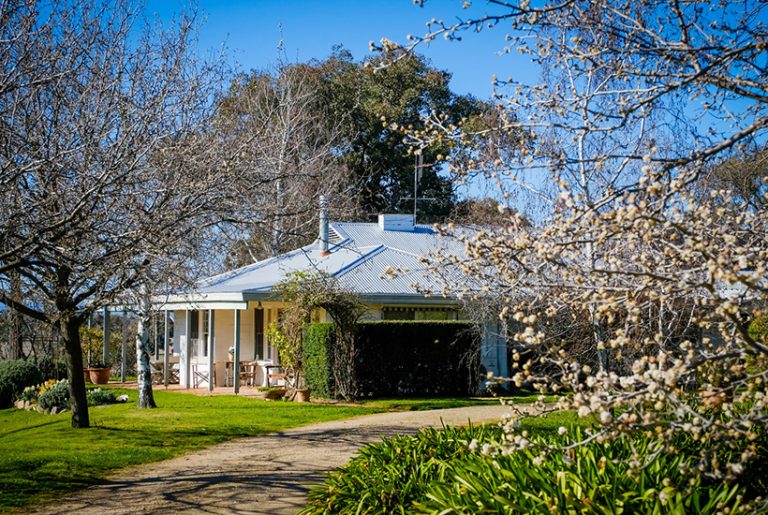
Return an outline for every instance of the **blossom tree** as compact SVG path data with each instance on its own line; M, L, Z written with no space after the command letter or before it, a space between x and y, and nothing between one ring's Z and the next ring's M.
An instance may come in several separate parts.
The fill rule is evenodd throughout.
M453 293L472 298L492 293L502 299L498 315L512 326L513 368L511 383L567 393L556 409L573 408L582 416L596 416L600 424L585 440L607 440L635 432L658 436L658 452L674 452L683 434L692 437L702 458L691 472L733 480L757 451L766 423L767 342L756 337L749 327L766 314L768 247L768 175L752 169L747 197L733 186L744 181L710 180L717 169L735 164L746 155L758 156L768 134L768 6L763 2L710 2L651 0L627 3L565 0L541 3L489 1L484 15L465 1L469 15L454 23L430 20L427 33L402 45L384 39L378 48L397 57L439 37L456 42L468 32L505 30L503 53L520 53L540 66L543 82L535 84L495 77L496 124L474 131L471 125L451 124L438 113L430 114L426 130L404 132L415 148L452 141L457 149L477 141L473 152L454 153L450 170L458 180L491 179L508 202L524 194L538 207L528 214L529 226L514 209L507 210L508 223L471 233L443 227L466 243L465 256L435 255L424 258L437 268L459 267L481 286ZM510 438L505 448L531 446L525 437Z

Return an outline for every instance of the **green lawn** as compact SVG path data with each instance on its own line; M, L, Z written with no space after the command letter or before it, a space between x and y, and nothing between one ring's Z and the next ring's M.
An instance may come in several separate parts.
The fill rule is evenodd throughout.
M92 429L77 430L70 428L70 414L48 415L12 409L0 411L0 512L53 498L61 491L82 488L95 483L117 468L161 460L230 439L282 430L291 427L376 412L451 408L500 402L494 398L450 398L384 399L364 401L355 406L307 404L260 400L229 395L211 397L159 390L153 393L160 408L152 410L140 410L135 407L136 391L114 389L116 394L128 393L129 403L90 408ZM510 398L517 403L535 402L535 394Z
M476 397L474 398L438 398L390 399L377 399L362 401L361 404L367 407L378 408L391 411L412 411L453 408L487 404L499 404L499 398L487 397ZM502 397L512 404L528 404L536 402L538 394L528 394L530 395L508 396ZM556 399L550 396L544 400L551 402Z
M258 400L233 396L200 397L181 393L155 391L155 397L160 409L140 410L135 407L136 391L115 389L117 394L126 393L130 396L130 403L90 408L92 429L77 430L70 428L70 414L48 415L12 409L0 410L0 512L53 498L60 491L82 488L96 482L115 469L127 466L161 460L232 438L256 435L306 424L383 411L384 408L336 406Z

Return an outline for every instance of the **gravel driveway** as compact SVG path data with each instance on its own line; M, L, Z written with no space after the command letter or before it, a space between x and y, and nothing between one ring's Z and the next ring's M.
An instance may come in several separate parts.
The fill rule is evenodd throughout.
M325 471L345 464L355 452L366 444L379 441L382 436L417 432L418 428L445 425L466 425L468 421L478 423L499 419L511 409L500 404L449 409L375 414L296 428L280 433L234 440L172 459L123 470L108 478L101 484L61 498L58 502L41 505L26 512L37 513L125 514L132 513L175 513L181 511L189 513L283 514L294 514L304 506L308 485L322 481ZM530 412L531 408L524 405L520 411Z

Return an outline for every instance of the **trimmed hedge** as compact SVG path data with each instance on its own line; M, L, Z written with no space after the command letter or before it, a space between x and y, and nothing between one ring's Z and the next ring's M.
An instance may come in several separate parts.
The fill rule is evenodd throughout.
M36 364L30 361L22 360L0 361L0 409L8 408L12 406L15 399L26 387L41 383L43 378Z
M462 396L476 394L480 382L479 339L471 323L450 321L367 321L359 323L357 328L355 374L358 379L358 390L362 396L371 397ZM334 333L333 324L310 324L304 331L304 367L307 384L318 397L334 397L332 374L333 366L330 349L333 343Z
M335 340L335 327L333 323L314 323L305 327L303 334L303 356L305 380L307 387L311 389L313 395L322 398L329 398L334 396L332 365L332 359L330 351L330 347Z

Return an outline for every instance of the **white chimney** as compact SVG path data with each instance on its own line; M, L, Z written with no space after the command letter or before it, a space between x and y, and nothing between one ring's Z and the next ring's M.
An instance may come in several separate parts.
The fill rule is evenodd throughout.
M378 224L381 230L388 231L403 231L412 232L414 229L413 215L397 214L378 214Z

